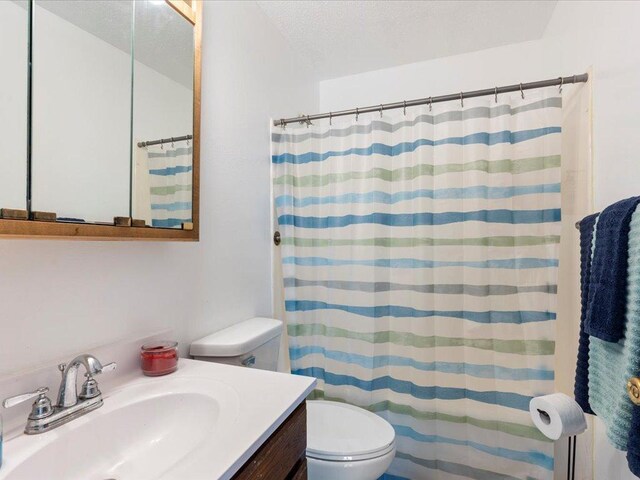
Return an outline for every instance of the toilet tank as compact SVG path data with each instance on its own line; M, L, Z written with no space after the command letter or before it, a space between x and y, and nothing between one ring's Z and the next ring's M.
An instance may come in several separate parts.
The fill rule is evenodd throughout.
M190 349L190 354L194 359L273 371L277 370L280 339L282 332L282 321L270 318L255 317L231 326L200 339L192 343Z

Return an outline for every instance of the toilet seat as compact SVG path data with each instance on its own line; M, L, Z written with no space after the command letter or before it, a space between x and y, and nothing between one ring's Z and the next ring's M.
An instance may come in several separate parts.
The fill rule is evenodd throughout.
M322 460L347 462L382 457L395 449L395 433L390 424L380 417L362 408L339 402L323 401L307 401L307 457Z

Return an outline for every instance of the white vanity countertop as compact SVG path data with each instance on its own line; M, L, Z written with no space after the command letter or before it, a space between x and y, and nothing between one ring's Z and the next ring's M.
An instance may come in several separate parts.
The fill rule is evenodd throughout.
M303 401L313 389L317 380L313 378L185 359L180 359L178 372L162 377L145 377L140 372L121 376L117 385L102 385L104 406L53 430L34 436L21 435L4 442L4 464L0 470L0 480L14 480L38 477L51 479L96 479L115 478L119 480L162 480L230 479Z
M226 365L180 358L179 370L172 375L197 376L206 376L229 385L239 393L239 416L236 430L234 435L224 439L225 453L215 464L215 468L209 471L210 478L230 479L251 457L313 390L316 384L315 378ZM186 476L179 479L184 480Z

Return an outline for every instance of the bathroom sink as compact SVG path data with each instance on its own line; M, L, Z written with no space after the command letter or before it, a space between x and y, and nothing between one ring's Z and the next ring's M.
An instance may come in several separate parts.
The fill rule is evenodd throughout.
M153 378L136 375L110 391L103 390L104 406L51 431L36 435L18 435L4 443L4 463L0 471L0 480L32 480L38 478L53 480L114 480L229 479L239 469L309 392L313 384L311 379L236 367L181 359L179 371L169 376Z
M208 448L215 436L229 431L238 415L238 394L226 384L205 378L176 377L145 379L125 386L107 396L103 407L62 427L40 435L28 436L24 435L6 444L7 461L1 470L8 480L43 478L73 480L136 479L140 480L161 478Z
M227 429L237 415L237 393L225 384L206 379L195 382L182 378L167 378L125 387L106 398L105 405L95 412L56 430L37 436L25 436L16 440L31 445L29 456L19 463L6 478L10 480L42 478L42 466L46 465L46 479L74 480L137 479L141 480L160 478L201 449L206 448L217 431ZM11 458L10 449L6 455Z

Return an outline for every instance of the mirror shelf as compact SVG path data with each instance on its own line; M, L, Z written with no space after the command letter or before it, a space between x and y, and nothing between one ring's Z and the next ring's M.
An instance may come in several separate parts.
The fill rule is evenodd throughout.
M81 224L27 220L20 220L0 219L0 237L7 238L42 239L68 239L107 241L117 240L128 241L198 241L199 237L195 221L193 230L184 230L143 227L126 227L92 224Z

